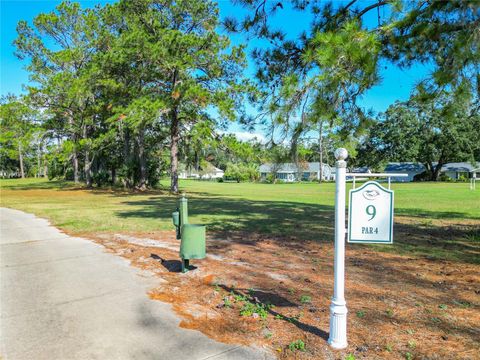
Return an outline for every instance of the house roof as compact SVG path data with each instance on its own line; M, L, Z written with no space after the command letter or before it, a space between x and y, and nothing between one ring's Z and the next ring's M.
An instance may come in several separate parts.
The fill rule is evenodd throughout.
M392 162L387 164L384 170L384 171L388 173L389 172L393 173L398 172L411 172L420 173L426 170L424 165L420 163L410 162Z
M362 167L357 167L352 169L351 172L354 173L368 173L370 172L370 168L368 166L364 166Z
M295 173L299 171L294 163L285 163L281 164L277 164L277 172ZM310 162L305 164L305 168L301 167L300 170L302 172L318 172L320 167L320 162ZM260 172L272 172L273 164L269 163L265 164L262 164L259 169ZM323 171L330 170L330 166L323 164Z
M448 163L442 166L441 171L442 172L470 172L476 168L480 167L480 163L476 162L478 163L476 165L472 165L472 163L468 162L457 162L455 163Z

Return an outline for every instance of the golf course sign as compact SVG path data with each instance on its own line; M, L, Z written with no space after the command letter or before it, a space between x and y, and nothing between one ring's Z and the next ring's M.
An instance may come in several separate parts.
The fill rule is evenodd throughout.
M347 241L350 243L380 243L391 244L393 241L393 213L394 195L393 191L385 188L375 181L368 181L359 188L350 190L349 194L348 227L348 232Z

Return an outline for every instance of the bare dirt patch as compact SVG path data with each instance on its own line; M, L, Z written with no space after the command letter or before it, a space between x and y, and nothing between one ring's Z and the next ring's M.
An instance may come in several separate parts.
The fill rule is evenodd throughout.
M332 351L327 344L329 325L329 307L333 286L333 244L272 239L267 236L251 234L211 234L208 240L207 259L193 261L192 265L197 268L185 274L179 273L178 242L173 231L161 231L141 234L87 234L110 250L130 260L133 265L157 274L163 282L149 293L151 298L170 303L183 320L182 327L198 330L219 341L268 347L282 359L343 359L350 353L358 359L478 359L480 348L480 265L467 263L433 260L426 257L412 257L379 252L363 246L347 246L346 277L346 296L349 313L348 320L349 347L341 351Z

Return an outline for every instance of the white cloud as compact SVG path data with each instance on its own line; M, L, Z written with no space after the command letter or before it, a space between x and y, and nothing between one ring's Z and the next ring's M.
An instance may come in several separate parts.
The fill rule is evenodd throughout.
M266 143L266 139L264 135L259 133L252 133L245 131L226 131L228 132L219 131L219 133L224 134L231 134L235 135L238 140L243 141L247 141L256 140L262 143Z

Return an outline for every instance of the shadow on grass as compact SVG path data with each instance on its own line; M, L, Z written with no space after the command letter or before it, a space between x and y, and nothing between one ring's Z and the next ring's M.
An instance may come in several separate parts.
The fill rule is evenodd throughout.
M226 233L238 231L268 234L293 240L307 240L326 241L331 239L333 231L333 207L324 205L307 204L277 201L260 201L244 200L220 197L189 198L189 216L192 223L205 223L209 231L222 232ZM164 221L171 221L171 214L177 206L177 198L169 197L152 197L148 199L127 201L121 204L136 208L130 211L123 210L116 213L118 217L155 218Z
M87 188L84 183L78 183L76 184L72 181L61 180L37 181L32 181L32 179L28 179L24 182L19 181L15 182L2 181L2 188L6 190L45 190L68 191L73 191L78 190L89 191L94 194L106 194L118 197L122 197L140 195L140 196L151 195L162 195L169 194L168 188L160 186L154 189L141 190L133 189L126 189L120 185L116 186L108 186Z
M418 218L435 219L476 219L480 221L480 219L476 217L472 217L472 216L466 213L449 211L429 211L421 209L401 208L395 208L395 215L405 216Z
M295 241L333 242L334 210L333 205L310 204L290 201L265 201L250 200L237 197L219 196L212 192L190 191L189 210L192 223L203 223L208 226L207 231L214 232L219 236L254 246L259 237L253 237L252 234L261 234L283 244ZM473 220L479 219L460 212L438 211L430 211L419 209L396 208L394 214L418 219L418 223L402 224L396 223L394 229L394 244L385 246L375 245L377 250L443 260L444 259L474 263L480 263L480 222L469 225L453 223L456 219ZM165 223L171 223L171 214L177 206L178 196L171 195L164 189L144 191L128 191L117 188L93 188L91 194L112 196L126 199L122 203L124 209L117 211L114 215L120 218L157 219ZM15 190L46 189L62 191L86 190L70 181L44 181L16 182L10 184L2 181L2 188ZM433 224L432 219L451 219L450 224L441 226Z
M297 241L333 242L334 218L334 210L333 206L282 201L257 201L217 196L213 197L201 193L201 197L189 197L189 215L192 223L203 223L207 225L207 231L217 233L216 237L220 236L229 239L233 242L255 246L258 239L249 235L262 234L277 242L286 243ZM427 257L431 259L461 261L472 263L480 263L480 225L453 224L446 226L433 225L428 219L436 216L431 211L423 224L396 224L394 228L394 245L374 246L380 251ZM116 216L123 218L153 218L165 222L171 222L171 212L177 207L177 198L172 196L153 196L147 199L124 201L122 204L133 209L117 211Z
M77 189L80 190L85 188L80 184L76 184L73 182L62 180L53 180L49 181L44 181L16 182L2 181L2 189L15 190L73 190Z

